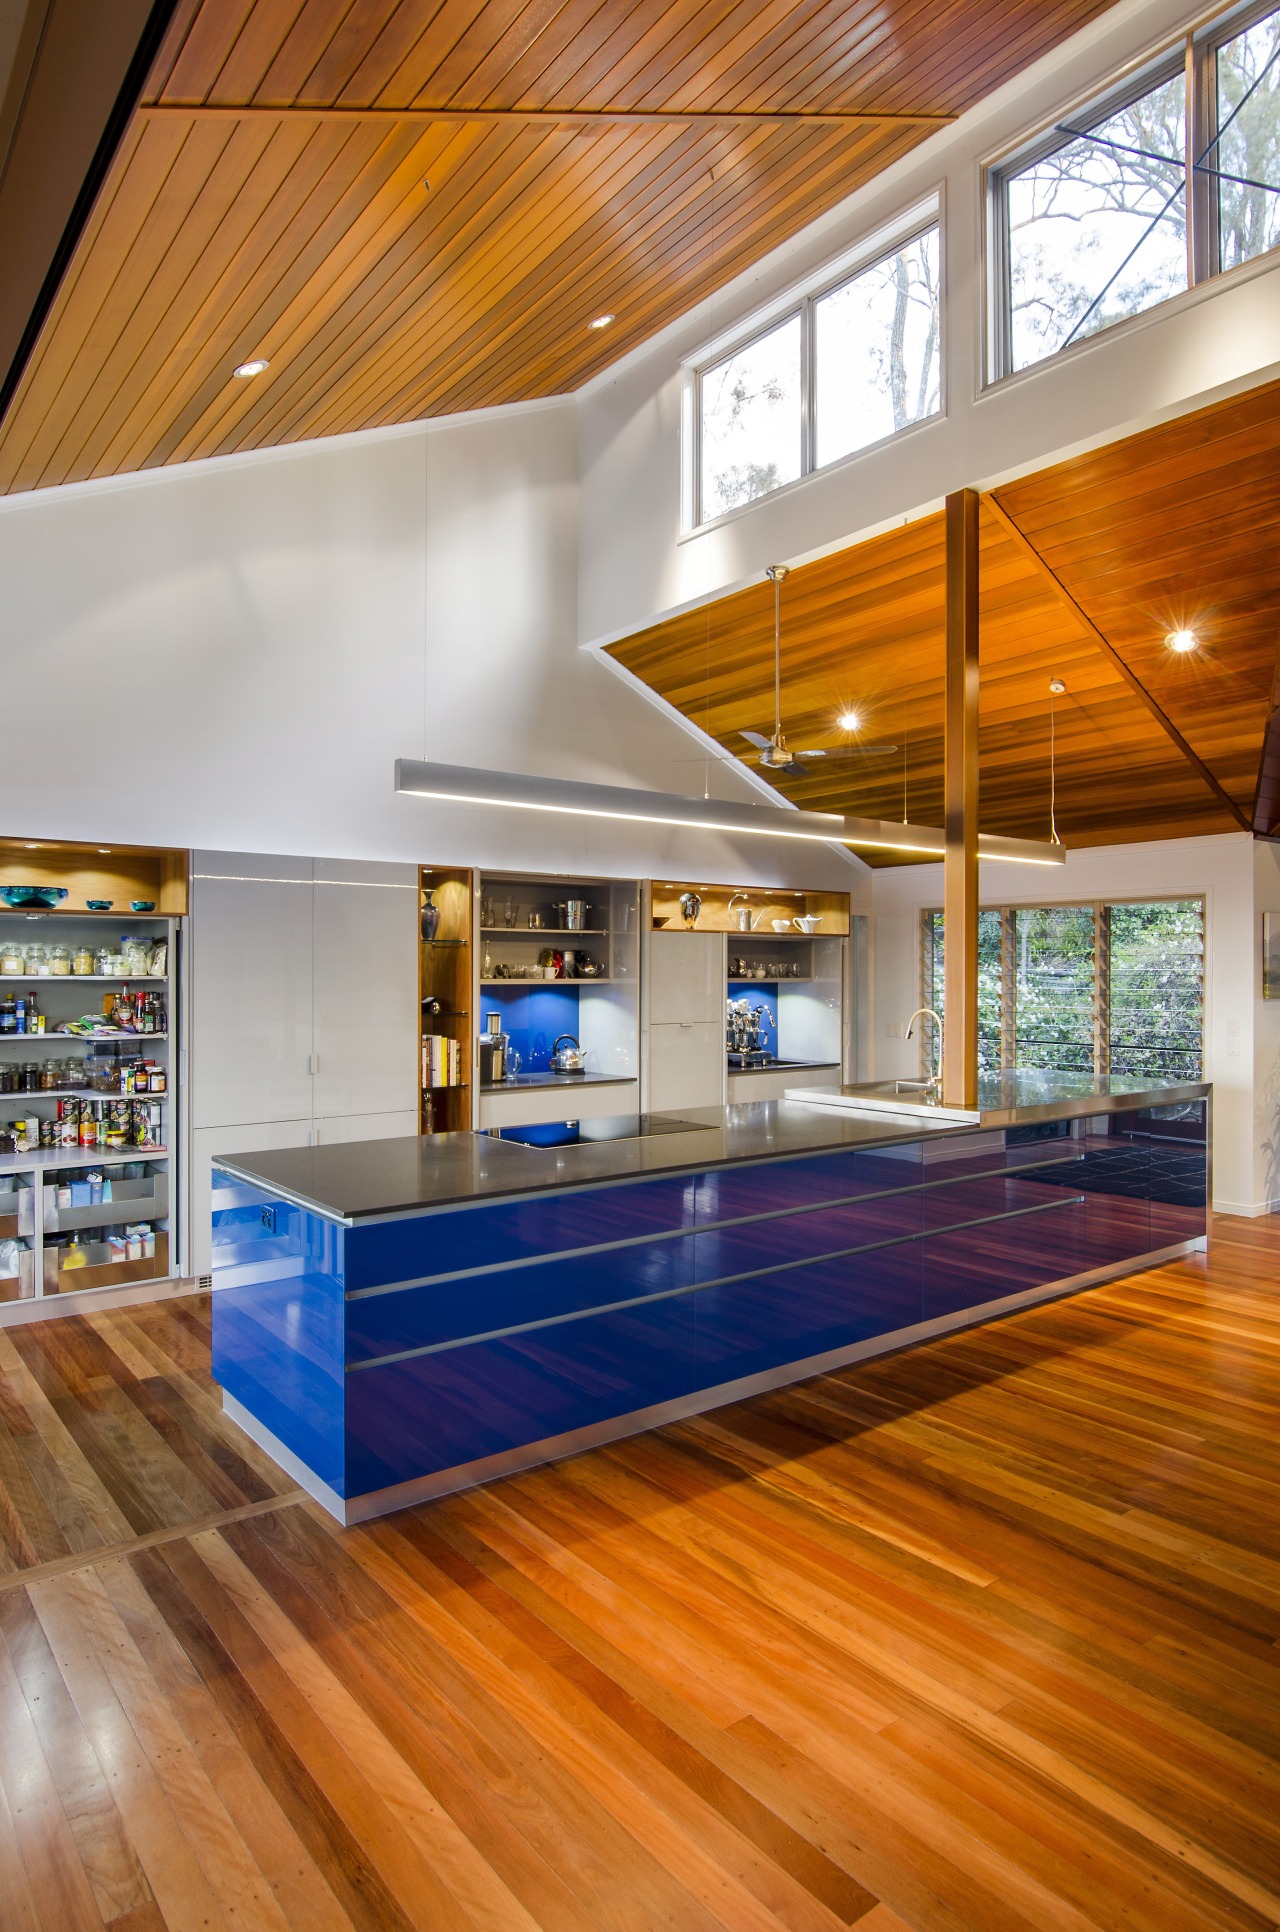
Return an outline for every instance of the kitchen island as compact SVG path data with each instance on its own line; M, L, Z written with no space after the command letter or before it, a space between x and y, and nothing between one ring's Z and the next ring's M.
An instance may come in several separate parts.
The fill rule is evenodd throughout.
M1210 1088L1038 1073L984 1080L976 1123L838 1110L785 1099L659 1116L555 1122L494 1135L455 1133L221 1157L215 1162L213 1366L228 1412L342 1522L354 1522L1178 1256L1206 1239Z

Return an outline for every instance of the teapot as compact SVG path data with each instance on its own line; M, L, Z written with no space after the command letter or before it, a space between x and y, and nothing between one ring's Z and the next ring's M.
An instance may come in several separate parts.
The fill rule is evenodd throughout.
M574 1036L567 1034L556 1037L550 1059L550 1070L559 1073L585 1073L585 1051Z
M820 924L820 917L813 915L805 914L794 917L793 924L798 930L807 935L812 934Z

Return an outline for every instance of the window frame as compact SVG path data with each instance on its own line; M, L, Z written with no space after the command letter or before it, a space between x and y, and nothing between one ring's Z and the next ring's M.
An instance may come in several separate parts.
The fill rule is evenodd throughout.
M801 485L815 476L827 474L946 416L946 230L942 191L939 187L806 280L731 330L714 339L683 364L683 413L687 454L684 470L683 536L697 535ZM939 368L939 402L937 411L822 465L817 465L816 380L814 310L817 303L843 288L932 230L938 236ZM704 517L702 387L704 378L727 359L744 351L796 316L800 317L800 474L760 496Z
M1097 335L1083 336L1018 369L1012 365L1012 291L1007 185L1015 176L1070 145L1079 135L1063 135L1063 123L1071 123L1085 134L1184 71L1186 66L1185 43L1179 42L1130 70L1104 91L1091 93L1072 110L1065 110L1047 127L985 167L985 196L991 268L987 286L989 384L1045 367L1070 350L1098 339ZM1188 146L1184 161L1184 179L1190 172L1190 117L1188 113ZM1104 335L1138 317L1127 317L1097 334ZM1178 295L1194 286L1189 250L1187 285ZM1188 210L1188 231L1193 228ZM1157 311L1165 304L1151 305Z
M1276 0L1241 0L1241 4L1214 12L1117 74L1109 85L1085 94L1056 114L1052 122L990 157L982 166L983 242L985 250L982 389L1025 377L1088 345L1166 313L1171 305L1227 277L1248 275L1278 252L1279 244L1227 269L1221 268L1214 180L1201 165L1216 134L1216 61L1219 50L1242 32L1277 13ZM1188 262L1186 286L1159 302L1020 368L1012 367L1010 255L1005 185L1010 178L1069 143L1058 131L1066 121L1086 131L1182 71L1186 93L1185 188Z
M1196 154L1202 162L1217 139L1217 59L1222 48L1253 26L1277 13L1276 0L1242 0L1242 4L1216 14L1211 21L1188 36L1188 61L1195 71L1189 85L1195 115L1194 152L1187 163L1196 206L1197 281L1206 281L1238 272L1274 252L1280 244L1226 270L1221 265L1219 222L1219 183L1196 163Z
M1204 1080L1209 1050L1209 896L1205 891L1137 895L1117 894L1102 898L1057 901L1029 900L980 905L979 912L998 912L1002 933L1000 1072L1016 1070L1016 1001L1010 1001L1006 978L1009 968L1009 941L1013 916L1020 912L1075 911L1092 912L1095 936L1092 1002L1094 1019L1093 1075L1102 1078L1110 1071L1111 1031L1110 949L1108 911L1115 906L1199 905L1202 942L1200 982L1201 1002L1200 1078ZM928 905L920 907L919 1003L928 1009L933 995L933 920L943 918L942 906ZM935 1059L934 1022L926 1018L920 1030L920 1073L924 1078ZM1007 1061L1010 1034L1014 1043L1013 1060Z

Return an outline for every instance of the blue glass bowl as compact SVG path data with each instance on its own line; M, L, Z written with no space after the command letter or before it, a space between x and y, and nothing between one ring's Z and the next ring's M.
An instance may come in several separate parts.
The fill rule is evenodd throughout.
M96 912L110 910L114 902L109 899L86 900L86 908Z
M131 910L137 913L148 913L154 911L157 902L153 900L136 899L131 901Z
M0 886L0 898L8 908L22 910L35 909L46 910L54 908L68 897L68 888L37 886Z

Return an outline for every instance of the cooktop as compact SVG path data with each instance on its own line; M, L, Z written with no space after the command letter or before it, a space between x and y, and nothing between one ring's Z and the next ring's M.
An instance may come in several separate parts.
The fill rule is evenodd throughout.
M699 1130L700 1123L662 1114L621 1114L586 1119L482 1129L487 1137L533 1148L550 1148L599 1142L608 1142Z

